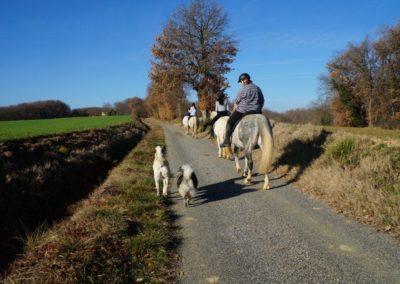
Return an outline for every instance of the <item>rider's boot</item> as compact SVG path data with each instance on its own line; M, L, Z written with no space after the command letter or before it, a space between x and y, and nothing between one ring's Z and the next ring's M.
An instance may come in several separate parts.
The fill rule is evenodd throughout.
M208 133L209 134L208 139L213 139L214 137L214 132L212 127L211 127Z

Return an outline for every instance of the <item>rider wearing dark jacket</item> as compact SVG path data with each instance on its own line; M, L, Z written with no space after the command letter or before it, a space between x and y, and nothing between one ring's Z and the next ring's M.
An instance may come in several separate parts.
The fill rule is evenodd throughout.
M248 114L261 114L264 103L264 97L260 88L254 84L250 79L250 75L246 73L242 73L239 77L238 81L243 86L239 92L234 102L234 111L230 118L229 118L227 122L225 138L223 142L220 146L223 147L229 147L231 135L233 131L233 126L244 116Z

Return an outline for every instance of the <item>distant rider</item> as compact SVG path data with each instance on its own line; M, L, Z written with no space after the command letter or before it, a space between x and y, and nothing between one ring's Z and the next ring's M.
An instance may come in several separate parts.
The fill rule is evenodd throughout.
M195 116L197 116L197 111L196 107L194 103L192 103L192 105L189 110L188 109L189 115L190 117Z
M208 122L207 125L211 125L211 127L209 133L209 139L213 138L214 134L213 127L216 121L221 117L225 116L229 116L229 110L228 99L226 95L225 95L223 91L220 91L217 98L215 105L215 110L217 113L217 114L212 120L209 124Z

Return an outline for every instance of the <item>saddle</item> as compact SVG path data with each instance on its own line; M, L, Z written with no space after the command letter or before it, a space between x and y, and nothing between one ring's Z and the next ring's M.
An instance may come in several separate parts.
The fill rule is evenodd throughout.
M236 121L232 127L231 131L231 135L233 133L236 127L241 121L245 116L256 114L261 114L263 113L255 112L250 112L245 114L241 117L241 118Z

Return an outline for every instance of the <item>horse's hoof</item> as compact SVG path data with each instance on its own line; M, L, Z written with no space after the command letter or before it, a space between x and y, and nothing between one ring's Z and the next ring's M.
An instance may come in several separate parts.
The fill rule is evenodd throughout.
M240 175L242 171L239 167L237 170L238 175L239 173Z
M264 185L263 189L265 190L269 190L270 189L269 185Z
M250 185L251 183L251 179L245 179L245 183L246 185Z

